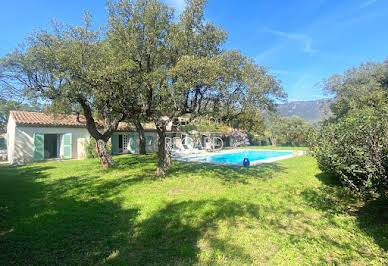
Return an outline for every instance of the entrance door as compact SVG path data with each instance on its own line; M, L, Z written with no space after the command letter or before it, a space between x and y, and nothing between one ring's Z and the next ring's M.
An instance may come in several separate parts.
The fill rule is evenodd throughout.
M44 157L45 159L52 158L57 158L59 157L58 146L58 135L56 134L44 134Z
M127 135L122 135L122 143L123 153L128 153L129 140L129 136Z

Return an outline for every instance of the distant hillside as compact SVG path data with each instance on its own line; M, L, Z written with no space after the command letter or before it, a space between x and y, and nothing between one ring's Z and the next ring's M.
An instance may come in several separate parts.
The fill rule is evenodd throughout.
M325 110L328 110L328 106L329 100L316 100L314 101L297 101L283 104L279 104L278 107L279 112L285 116L291 116L296 115L301 117L308 122L313 123L317 123L322 121L326 119L329 115L325 115Z

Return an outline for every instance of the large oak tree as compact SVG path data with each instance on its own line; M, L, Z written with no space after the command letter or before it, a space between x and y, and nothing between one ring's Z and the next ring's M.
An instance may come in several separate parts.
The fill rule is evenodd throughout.
M97 153L103 168L108 168L114 165L111 153L107 149L107 142L116 130L120 122L140 110L137 105L135 87L131 82L132 65L122 62L114 54L109 42L105 41L100 30L91 30L90 16L85 14L85 25L74 27L64 24L58 24L54 23L50 32L41 30L32 35L23 49L18 49L4 58L1 66L9 84L14 84L15 90L20 90L31 97L38 97L56 107L55 112L64 113L81 110L86 118L86 126L91 136L96 139L96 145Z
M159 138L158 162L157 175L164 175L171 166L170 151L171 146L166 143L168 126L181 116L189 114L192 119L198 116L209 114L229 120L246 113L259 115L259 110L270 108L273 104L274 99L285 97L277 81L267 73L265 68L259 67L250 59L242 55L237 51L226 52L222 47L228 36L225 31L209 22L205 22L204 14L205 0L189 0L185 9L179 17L174 19L173 11L163 4L156 0L141 0L135 1L124 0L109 3L110 19L110 29L107 36L114 44L120 57L133 62L137 67L140 87L144 89L139 97L145 114L155 122Z

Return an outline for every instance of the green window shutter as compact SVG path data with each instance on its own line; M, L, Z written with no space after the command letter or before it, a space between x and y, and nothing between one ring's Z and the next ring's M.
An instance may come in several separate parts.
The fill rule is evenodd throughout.
M6 139L4 138L0 138L0 150L6 150Z
M154 136L150 136L150 138L149 145L153 145L154 143Z
M132 153L136 153L136 144L135 135L133 133L130 135L129 144L129 151Z
M44 134L40 133L35 133L34 136L34 149L33 158L35 161L39 161L44 160Z
M112 145L112 153L113 155L117 155L119 152L119 139L118 134L113 134L111 139Z
M67 159L71 159L72 157L72 133L64 133L62 139L63 137L62 142L63 154L62 158Z

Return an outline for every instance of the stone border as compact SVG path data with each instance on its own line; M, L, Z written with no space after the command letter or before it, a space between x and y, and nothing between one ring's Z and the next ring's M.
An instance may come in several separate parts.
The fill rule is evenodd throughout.
M224 165L228 165L243 166L242 164L234 163L228 163L214 162L202 161L190 160L190 158L192 158L212 156L224 154L237 153L249 150L254 151L262 151L285 152L292 152L292 154L281 156L265 159L253 161L250 162L250 166L254 166L265 163L271 163L280 160L287 159L298 156L305 155L307 151L289 150L280 150L260 149L232 149L228 150L223 150L219 152L211 152L199 153L181 156L174 157L171 159L175 160L187 162L192 162L207 163Z

